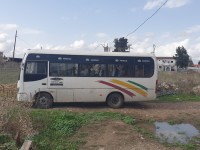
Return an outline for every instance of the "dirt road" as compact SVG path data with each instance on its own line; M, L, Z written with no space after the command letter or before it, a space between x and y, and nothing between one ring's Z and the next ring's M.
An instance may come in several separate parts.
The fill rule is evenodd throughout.
M82 112L101 111L118 112L126 114L132 114L136 119L136 125L144 129L150 133L155 134L155 125L147 123L147 120L162 121L164 122L173 121L176 123L189 123L195 126L200 131L200 102L158 102L134 102L132 103L126 103L123 108L118 109L114 109L110 108L104 103L80 103L76 104L72 103L56 104L53 109L62 109L74 112ZM88 135L84 138L87 142L80 147L80 149L87 150L133 150L150 150L183 149L179 147L166 147L162 144L157 141L147 137L144 135L136 131L133 126L128 125L120 121L112 120L106 121L98 122L94 124L82 127L77 133L87 133ZM197 143L197 147L199 147Z

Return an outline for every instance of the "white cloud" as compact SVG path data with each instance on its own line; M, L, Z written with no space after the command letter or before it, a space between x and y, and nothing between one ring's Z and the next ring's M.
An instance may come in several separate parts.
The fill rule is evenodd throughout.
M191 0L169 0L166 5L166 7L170 8L174 8L183 6L189 3Z
M98 42L95 42L90 44L89 45L88 47L91 49L94 49L98 47L99 45L99 43Z
M83 47L85 43L84 40L77 40L73 42L70 46L72 48L78 49Z
M200 25L198 25L193 27L192 27L184 31L177 34L176 37L186 37L191 35L200 31Z
M200 43L195 43L197 44L191 45L192 46L188 49L188 53L191 57L192 55L192 59L195 64L197 64L200 59L200 54L199 56L200 52Z
M15 30L19 27L15 24L0 24L0 29L3 30Z
M13 42L10 40L5 40L7 41L0 42L0 51L4 52L5 54L13 50Z
M171 34L170 32L165 32L162 36L161 34L161 38L170 38Z
M149 37L151 37L155 34L152 32L148 32L144 34L146 35L144 36Z
M0 42L2 42L6 40L8 36L9 35L5 33L1 33L3 34L0 34Z
M63 45L57 45L45 44L45 45L38 43L40 44L38 44L32 49L37 49L50 50L67 50L68 49L67 46Z
M103 33L97 33L96 36L100 38L103 38L107 36L107 34Z
M196 25L198 26L195 26L185 31L185 33L190 34L197 32L199 32L200 30L200 25Z
M166 3L165 7L170 8L175 8L183 6L189 3L191 0L170 0ZM148 1L144 7L145 10L148 10L156 8L162 5L165 1L166 0L155 0L153 1Z
M13 41L9 39L9 37L7 33L1 33L0 36L0 51L4 52L4 54L11 52L13 49Z
M131 48L131 52L140 53L146 53L151 51L148 49L151 44L150 39L151 38L145 38L144 40L140 40L136 37L131 38L129 41L128 40L129 44L132 44Z
M195 40L198 42L200 42L200 37L199 37Z
M169 43L165 45L160 46L156 48L156 56L165 56L172 57L176 52L176 48L179 46L185 46L183 47L187 48L189 44L189 39L185 39L185 40L179 42L175 42Z
M154 8L159 6L165 1L163 0L153 0L155 1L151 1L147 2L145 6L144 7L145 10L154 9Z

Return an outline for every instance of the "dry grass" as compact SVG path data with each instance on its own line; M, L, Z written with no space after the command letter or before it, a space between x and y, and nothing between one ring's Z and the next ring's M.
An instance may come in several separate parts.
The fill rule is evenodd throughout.
M5 133L14 139L15 136L17 132L19 132L21 137L33 137L33 136L35 132L33 129L31 119L29 115L30 113L30 109L32 105L32 103L24 102L19 102L15 99L17 98L12 98L13 95L8 95L8 97L3 96L5 97L0 96L0 133Z
M31 119L29 115L31 110L30 109L32 105L32 103L28 102L18 102L16 98L17 98L17 85L15 84L0 84L0 134L4 134L8 136L12 139L17 141L16 136L19 140L21 144L25 138L29 138L33 137L36 132L33 130L32 123ZM9 150L8 146L6 149L8 148Z
M16 98L17 92L17 84L0 84L0 96L3 97L11 97Z
M30 104L26 102L21 103L14 100L10 100L6 98L1 98L0 101L0 130L12 135L13 138L17 132L20 132L22 136L30 137L32 132L32 125L31 120L29 116L30 108L31 105Z
M189 73L183 72L159 72L158 77L158 79L159 83L168 82L176 85L181 93L184 94L192 94L193 92L193 90L192 89L197 86L200 85L200 73L193 72Z

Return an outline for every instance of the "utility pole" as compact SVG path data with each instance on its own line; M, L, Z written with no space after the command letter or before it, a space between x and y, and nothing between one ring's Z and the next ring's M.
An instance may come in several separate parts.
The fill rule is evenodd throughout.
M13 57L13 61L15 57L15 53L16 41L17 35L17 31L16 29L15 40L14 44Z

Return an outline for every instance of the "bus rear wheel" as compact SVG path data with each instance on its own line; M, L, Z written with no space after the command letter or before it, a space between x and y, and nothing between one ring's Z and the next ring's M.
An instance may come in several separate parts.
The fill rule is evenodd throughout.
M124 100L123 96L121 94L117 93L113 93L109 95L107 99L107 103L109 107L110 106L112 108L118 108L122 107Z
M40 93L36 96L36 100L35 104L36 108L45 109L51 108L53 103L53 99L50 94L46 93Z

